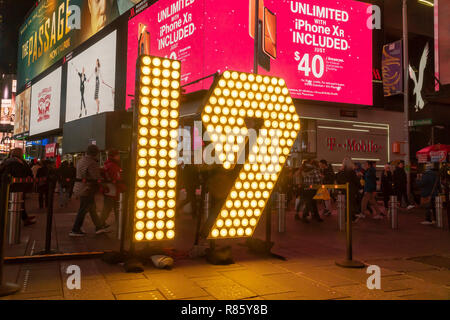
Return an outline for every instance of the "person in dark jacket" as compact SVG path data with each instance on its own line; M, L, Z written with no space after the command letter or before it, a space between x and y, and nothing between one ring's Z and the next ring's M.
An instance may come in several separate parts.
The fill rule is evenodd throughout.
M15 148L10 151L8 158L1 164L0 169L0 178L4 174L8 174L15 178L30 178L34 177L30 168L27 163L23 159L23 150L20 148ZM11 184L10 189L10 193L17 192L23 192L23 209L21 215L23 221L25 226L31 225L36 223L36 219L35 216L29 216L26 211L25 203L26 203L25 199L26 193L31 191L33 184L32 182L28 183L15 183Z
M335 184L336 178L335 174L331 166L332 165L329 165L325 159L321 159L319 163L321 173L323 182L323 184L327 184L330 185ZM331 215L332 207L332 203L331 199L324 201L325 206L325 210L322 214L326 216Z
M432 163L428 163L426 166L426 170L423 175L421 179L416 182L421 190L422 204L426 204L426 214L425 221L421 222L421 223L426 225L433 224L434 218L436 217L435 198L439 194L440 188L440 181L438 173L434 171L434 167Z
M122 169L120 165L120 154L118 150L113 149L108 152L108 158L104 165L103 172L104 178L107 182L105 184L104 203L102 213L100 218L104 225L105 225L111 211L114 210L116 224L117 226L119 213L117 204L119 197L119 195L125 191L125 185L122 178Z
M404 162L402 161L400 162L399 162L396 168L393 173L393 176L394 190L397 196L397 199L400 205L403 207L403 198L405 201L406 205L408 204L407 191L407 176L404 167Z
M375 163L372 161L367 161L367 168L364 174L364 195L362 200L361 209L361 217L365 217L365 213L368 212L367 207L368 203L376 212L376 215L372 218L377 219L382 218L383 214L379 208L376 199L376 189L377 179L376 174Z
M61 164L60 168L58 168L57 172L59 187L59 191L60 207L67 207L68 202L69 198L69 193L72 182L73 177L72 176L71 170L70 170L68 161L63 161Z
M394 195L393 190L393 177L392 173L390 169L390 165L386 164L382 173L381 178L381 190L383 194L383 197L384 205L387 213L390 196Z
M68 195L70 200L72 198L73 192L76 176L76 169L73 162L70 162L69 165L69 173L70 181L69 190L69 194Z
M104 225L98 216L96 208L95 195L99 188L98 180L101 179L100 168L98 162L99 148L95 145L89 145L85 156L77 162L77 180L74 187L74 194L80 197L80 207L75 220L72 230L68 235L72 237L79 237L87 235L81 230L87 211L89 213L96 228L96 234L99 234L109 232L108 225Z
M318 166L317 161L313 161L305 165L303 179L303 194L305 202L305 207L303 211L302 222L308 223L307 216L311 213L313 219L319 222L323 222L323 220L320 216L318 212L317 203L314 197L318 191L310 188L313 185L317 185L322 183L322 178Z
M356 221L356 216L358 212L358 198L357 200L359 190L361 189L360 178L357 176L353 162L348 158L344 158L340 172L337 174L336 179L338 184L344 184L349 183L349 202L350 202L349 206L350 214L352 218L352 221Z
M186 204L190 203L192 212L191 210L192 217L196 217L198 213L198 208L197 204L196 191L200 184L199 177L199 173L196 166L192 164L185 164L182 171L181 180L186 192L186 199L180 202L178 207L180 211Z
M49 204L48 201L48 196L49 186L48 182L49 172L49 163L47 160L43 160L42 162L41 160L41 166L37 171L36 177L37 181L37 189L39 196L39 207L40 209L47 208Z

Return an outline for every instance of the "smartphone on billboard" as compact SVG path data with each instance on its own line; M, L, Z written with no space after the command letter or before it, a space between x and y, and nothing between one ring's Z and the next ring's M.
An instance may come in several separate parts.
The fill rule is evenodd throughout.
M264 8L264 28L263 47L263 51L267 54L275 60L277 56L277 26L276 15L266 8Z
M259 21L258 26L258 65L260 66L267 71L270 72L270 55L266 54L263 48L263 40L264 36L263 34L264 30L264 26L262 21Z
M249 33L250 37L254 39L255 37L255 18L256 4L256 0L249 0ZM262 0L258 0L259 2L258 19L262 21L263 19L264 1Z
M143 54L150 55L150 34L147 30L147 26L145 24L139 23L138 29L139 31L139 36L138 40L139 50L138 54L141 55Z

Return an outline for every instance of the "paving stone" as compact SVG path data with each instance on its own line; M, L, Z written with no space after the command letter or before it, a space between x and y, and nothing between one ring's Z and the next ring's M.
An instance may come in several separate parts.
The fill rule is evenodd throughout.
M400 298L408 300L450 300L450 290L445 288L438 289L438 290L423 292L419 292L411 294L400 296Z
M368 263L399 272L410 272L417 271L432 270L436 270L437 268L430 265L425 264L409 260L403 259L394 259L390 260L374 260L368 261Z
M119 294L137 292L151 291L156 290L156 286L153 281L143 278L145 279L133 279L123 280L107 281L112 293L116 295Z
M304 297L307 299L321 300L324 299L334 299L341 298L347 296L337 290L329 288L303 276L298 274L281 274L277 275L272 275L264 277L274 282L279 284L286 288L285 292L289 292L294 291L300 296Z
M258 295L264 295L285 292L290 291L289 289L277 282L272 280L270 276L264 276L258 275L253 272L249 270L239 270L235 271L231 271L223 272L222 274L227 277L231 279L235 282L255 293Z
M419 271L408 273L410 276L419 278L427 282L429 282L440 285L445 285L450 286L450 270L429 270L427 271Z
M257 273L255 274L264 275L277 274L290 272L281 266L283 265L278 264L274 264L269 262L263 261L252 261L250 262L243 262L242 265L249 269L251 271Z
M324 269L318 268L310 268L298 273L306 277L321 283L327 286L333 287L337 287L339 286L357 284L358 282L349 279L344 277L339 276L337 273L332 270L329 271Z
M261 296L264 300L306 300L309 298L308 297L300 295L298 292L292 291L294 292L289 292L283 293L273 294Z
M195 280L196 285L202 288L212 296L219 300L236 300L248 298L257 296L257 294L242 286L232 280L222 276L212 278L204 279L199 279Z
M51 296L57 293L60 295L62 294L61 279L59 269L59 265L53 262L52 264L41 264L29 265L23 266L19 273L18 284L22 287L20 294L38 293L41 296L49 296L49 294L44 292L52 292Z
M90 260L84 259L86 260L62 261L60 264L61 269L61 273L66 280L67 276L67 271L69 267L70 266L78 266L80 269L81 277L81 281L88 280L103 278L102 274L100 273L94 260Z
M149 291L139 292L129 293L117 294L116 297L117 300L166 300L164 296L158 291L154 290L155 291Z
M63 286L65 299L70 300L114 300L115 298L111 291L111 289L108 285L104 279L94 279L90 280L85 280L81 282L81 289L74 289L70 290L65 285Z
M208 295L203 289L199 287L191 280L182 275L170 272L162 274L154 274L148 277L153 281L158 289L168 300L179 299L184 299L196 297L206 296Z

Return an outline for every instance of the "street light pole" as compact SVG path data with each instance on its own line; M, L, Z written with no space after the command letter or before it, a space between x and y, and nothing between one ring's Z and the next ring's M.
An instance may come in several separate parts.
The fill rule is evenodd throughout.
M405 165L407 177L407 196L409 200L410 198L411 188L410 183L411 179L410 178L410 156L409 133L409 72L408 68L409 64L408 53L408 30L407 7L407 0L403 0L402 10L403 28L403 51L404 85L404 135L406 139L405 148Z

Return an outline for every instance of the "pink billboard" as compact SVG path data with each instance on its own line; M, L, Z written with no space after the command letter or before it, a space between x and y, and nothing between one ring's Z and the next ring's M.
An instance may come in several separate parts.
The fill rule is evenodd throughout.
M258 73L272 75L284 78L293 98L343 103L372 105L372 30L367 27L367 21L371 13L370 4L351 0L303 0L299 1L277 0L258 0L258 36L255 40L256 18L256 0L230 1L198 0L161 0L130 20L128 30L127 109L134 94L135 64L138 50L154 55L171 57L182 61L182 85L187 84L217 71L232 70L247 72L254 72L254 47L257 40L258 54ZM212 80L208 80L185 87L186 92L209 88Z

